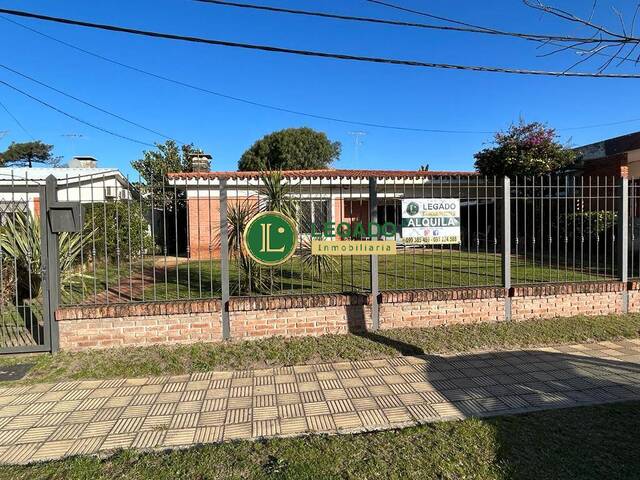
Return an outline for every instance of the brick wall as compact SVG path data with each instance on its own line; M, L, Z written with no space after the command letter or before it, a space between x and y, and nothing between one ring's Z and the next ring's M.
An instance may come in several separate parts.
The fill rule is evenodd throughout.
M511 302L512 321L565 316L622 313L622 298L624 286L620 281L568 284L548 284L514 288L507 292L501 288L469 288L384 292L380 296L380 329L426 327L455 324L505 321L505 303ZM70 307L59 309L56 314L60 332L60 344L62 350L77 350L135 345L194 343L198 341L213 342L222 341L220 300L121 305L102 307ZM232 339L251 339L278 336L292 337L357 332L371 328L371 298L367 295L332 295L317 295L232 298L228 305ZM640 311L640 285L629 284L629 311Z
M380 317L380 329L405 328L418 328L466 323L489 322L496 322L504 320L505 304L505 290L500 288L462 288L458 289L429 290L402 292L383 292L381 296Z
M205 301L122 305L103 307L79 307L59 309L56 314L59 330L61 350L73 351L131 346L143 346L157 344L185 344L197 342L215 342L223 340L220 316L220 301Z
M188 234L190 254L190 258L195 259L200 259L219 258L220 254L219 246L216 241L219 237L220 213L220 202L218 198L189 198L187 203L188 217Z
M553 284L513 288L511 302L512 320L519 321L529 319L563 317L579 315L598 315L623 313L622 298L623 284L619 282L599 282L595 283Z

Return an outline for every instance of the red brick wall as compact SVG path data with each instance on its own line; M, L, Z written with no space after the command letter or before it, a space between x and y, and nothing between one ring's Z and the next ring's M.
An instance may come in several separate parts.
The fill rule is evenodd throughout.
M190 198L187 200L188 220L189 258L195 259L206 260L212 258L216 259L220 258L220 246L219 242L220 226L220 199L205 197L199 198ZM259 201L256 197L228 197L228 207L241 202L245 202L255 207Z
M511 301L512 321L565 316L622 313L622 295L624 288L622 282L599 282L580 284L552 284L514 288L508 294L502 288L468 288L387 292L381 294L380 329L428 327L440 325L505 321L505 302ZM222 340L220 300L123 305L104 307L71 307L59 309L56 315L60 330L60 344L62 350L77 350L134 345L193 343L198 341L215 342ZM366 295L333 295L316 295L232 298L229 306L232 339L250 339L277 336L291 337L356 332L371 328L370 296ZM630 311L640 311L640 291L630 290Z
M546 285L526 287L516 287L512 293L512 320L517 321L540 318L565 317L579 315L600 315L622 313L622 298L623 284L619 282L605 282L607 283Z
M219 246L217 240L219 237L220 215L220 202L218 198L189 198L187 206L188 210L188 233L190 254L190 258L199 259L219 258L220 252Z

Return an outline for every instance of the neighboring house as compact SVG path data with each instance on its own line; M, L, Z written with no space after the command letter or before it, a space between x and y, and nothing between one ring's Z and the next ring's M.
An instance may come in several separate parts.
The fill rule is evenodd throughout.
M44 185L47 177L52 175L56 178L58 187L58 201L79 201L84 204L97 203L116 200L129 200L133 198L131 185L119 170L112 168L95 168L96 161L87 157L79 157L70 163L79 167L74 168L0 168L0 212L23 210L27 208L36 216L40 211L40 202L39 193L35 192L26 193L24 186Z
M324 223L363 222L366 226L369 216L369 177L377 177L377 213L379 222L392 222L399 226L401 222L400 202L401 198L462 198L463 222L465 216L480 203L486 204L486 198L476 198L468 195L468 189L474 187L476 172L443 172L376 170L327 170L283 171L283 176L290 189L290 194L297 202L300 210L299 227L301 236L310 235L313 224L319 230ZM186 192L188 215L189 258L219 258L220 192L220 180L226 180L229 208L242 203L256 206L260 204L261 172L194 172L190 173L169 173L169 184ZM468 178L466 185L462 178Z
M633 133L574 148L578 155L576 164L571 170L577 174L586 177L591 176L640 177L640 132Z

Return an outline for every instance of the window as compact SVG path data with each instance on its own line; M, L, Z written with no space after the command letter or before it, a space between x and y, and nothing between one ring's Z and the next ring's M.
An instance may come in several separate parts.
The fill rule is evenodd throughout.
M324 227L324 224L330 221L330 200L301 200L299 204L299 229L301 234L311 234L313 231L317 233L322 231Z

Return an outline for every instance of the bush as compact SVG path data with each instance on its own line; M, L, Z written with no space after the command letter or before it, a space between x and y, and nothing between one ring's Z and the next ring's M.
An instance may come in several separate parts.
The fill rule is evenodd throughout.
M92 255L97 258L126 259L139 257L143 253L152 253L156 247L151 234L151 228L139 203L135 202L113 202L111 203L96 203L85 207L83 234L87 237L85 258L90 259Z

